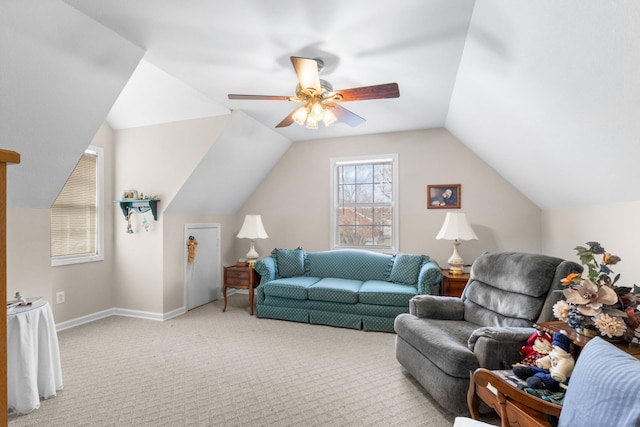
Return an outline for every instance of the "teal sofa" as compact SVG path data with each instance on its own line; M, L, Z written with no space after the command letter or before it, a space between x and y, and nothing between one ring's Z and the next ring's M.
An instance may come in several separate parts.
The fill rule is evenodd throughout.
M394 320L400 313L409 313L409 301L417 294L438 294L442 279L442 274L438 264L427 256L414 254L384 254L361 250L333 250L307 253L302 248L292 249L273 249L271 256L256 261L255 269L261 278L257 291L256 315L260 318L268 318L372 331L394 332Z

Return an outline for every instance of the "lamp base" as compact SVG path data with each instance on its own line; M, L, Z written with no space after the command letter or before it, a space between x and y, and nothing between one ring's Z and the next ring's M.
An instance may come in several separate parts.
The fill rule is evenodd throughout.
M450 267L450 273L454 275L459 275L464 274L463 268L464 262L460 255L458 251L458 247L460 243L458 240L453 240L453 253L451 257L447 261Z
M463 270L462 266L458 266L450 265L450 269L449 270L450 274L455 275L461 275L465 274L464 270Z
M258 259L259 255L255 249L254 244L254 240L251 240L250 243L251 244L249 252L246 255L247 261L249 265L250 266L254 266L253 265L257 259Z

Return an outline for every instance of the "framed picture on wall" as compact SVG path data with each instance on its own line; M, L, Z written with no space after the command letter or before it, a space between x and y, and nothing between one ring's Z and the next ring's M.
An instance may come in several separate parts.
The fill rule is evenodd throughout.
M427 185L427 209L459 209L461 205L461 184L444 184L442 185Z

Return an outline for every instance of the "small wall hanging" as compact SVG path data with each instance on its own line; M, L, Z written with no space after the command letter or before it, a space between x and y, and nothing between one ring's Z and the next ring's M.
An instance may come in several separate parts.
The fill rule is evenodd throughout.
M445 184L443 185L427 185L427 209L459 209L461 205L461 184Z
M192 235L188 237L187 245L188 251L188 263L193 263L195 259L196 253L197 241L194 236L192 236Z

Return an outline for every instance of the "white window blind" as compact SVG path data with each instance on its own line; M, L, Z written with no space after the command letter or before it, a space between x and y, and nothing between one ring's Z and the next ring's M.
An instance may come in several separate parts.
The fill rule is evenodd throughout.
M76 259L76 262L87 261L91 259L77 260L80 259L99 255L99 220L100 220L98 199L99 191L99 163L98 152L88 149L82 156L53 204L51 214L51 256L53 260Z

